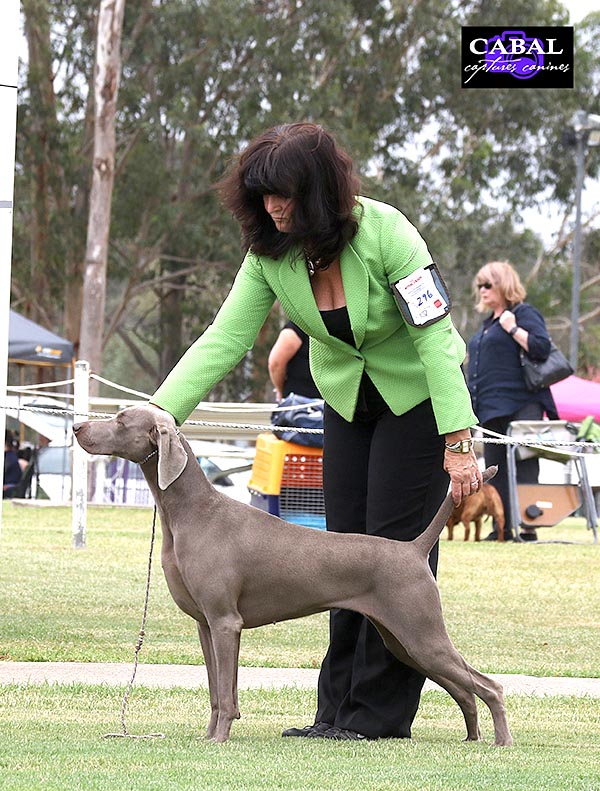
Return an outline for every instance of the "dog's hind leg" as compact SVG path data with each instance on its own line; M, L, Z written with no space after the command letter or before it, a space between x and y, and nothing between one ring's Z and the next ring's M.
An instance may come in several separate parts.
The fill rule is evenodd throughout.
M451 641L444 624L439 597L435 588L435 597L430 597L429 606L423 610L425 595L421 597L420 606L413 611L408 621L400 619L395 628L393 617L383 619L378 615L372 619L382 635L388 647L394 654L401 653L401 659L444 686L451 694L455 687L461 688L466 695L474 694L483 700L490 710L495 730L495 744L499 746L510 746L512 741L505 710L502 685L468 665ZM471 717L472 704L463 696L466 706L462 708L465 718ZM473 735L477 726L470 718L467 723L468 735ZM406 653L410 658L408 662L405 657ZM384 619L388 625L381 625ZM452 689L445 682L450 682Z
M508 724L504 702L503 689L499 683L471 667L457 651L448 638L449 650L433 658L433 662L426 661L431 658L426 645L421 652L416 652L415 656L422 654L425 660L426 674L450 692L460 705L460 701L453 694L457 687L463 690L466 695L475 694L487 705L491 713L495 732L495 746L509 746L513 743ZM463 713L467 718L467 711L461 706ZM467 729L469 734L469 724L467 720Z
M209 723L206 734L206 738L210 739L214 738L217 726L219 709L217 682L217 674L215 657L210 630L207 624L197 621L197 627L201 646L204 657L207 672L210 700L211 711Z
M478 671L463 661L471 677L473 684L473 692L484 701L490 710L493 720L495 735L495 746L511 746L513 742L507 719L502 685L496 681Z
M443 687L454 699L462 711L467 731L466 741L475 741L482 740L478 722L478 715L475 695L445 678L438 676L429 675L431 680ZM404 648L394 636L384 627L380 624L375 624L387 648L402 662L416 669L424 675L428 675L423 668L416 663L407 653Z
M478 715L476 699L475 695L445 678L431 674L430 679L446 690L456 702L462 711L467 731L467 736L465 741L481 741L481 734L478 721Z
M232 721L240 718L237 689L237 676L242 619L236 612L228 615L209 620L209 626L216 666L218 711L217 725L212 739L217 742L225 742L229 737Z

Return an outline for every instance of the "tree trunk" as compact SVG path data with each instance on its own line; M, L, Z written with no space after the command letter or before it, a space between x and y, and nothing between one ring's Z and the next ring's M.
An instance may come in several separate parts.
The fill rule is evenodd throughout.
M43 314L43 301L40 297L47 292L46 263L49 235L50 211L50 177L53 157L56 153L56 131L57 123L54 91L49 19L47 8L38 0L24 0L23 5L28 52L28 86L30 95L32 168L31 173L31 200L32 208L30 232L30 300L21 309L33 320L48 323L48 317Z
M160 305L160 339L161 343L159 361L159 382L163 380L182 355L182 312L183 290L180 286L186 281L183 279L171 281L164 287Z
M96 58L94 150L92 180L85 260L83 298L80 338L80 358L88 360L92 372L101 373L106 289L106 276L111 207L115 160L115 121L120 71L120 50L125 0L101 0L99 13Z
M85 241L76 230L84 226L85 218L89 216L89 207L91 187L90 156L83 153L91 150L93 157L94 117L94 76L89 74L89 89L86 101L85 121L83 125L81 147L81 165L78 169L74 202L71 210L66 199L62 211L72 211L74 226L71 230L71 242L65 251L64 266L64 285L63 324L65 336L73 342L75 358L80 358L80 337L83 301L84 273L84 249Z

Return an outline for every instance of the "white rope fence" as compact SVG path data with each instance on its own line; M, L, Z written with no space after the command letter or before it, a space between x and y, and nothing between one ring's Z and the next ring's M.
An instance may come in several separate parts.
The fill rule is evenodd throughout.
M568 439L558 440L546 438L525 439L498 434L479 427L475 430L484 432L490 436L485 437L473 436L474 444L495 444L519 446L542 450L547 448L558 449L562 447L571 449L580 448L589 452L600 452L600 442L584 440ZM207 426L221 428L228 428L251 432L268 430L277 433L284 432L292 430L299 433L316 434L323 434L323 428L306 428L294 426L282 426L248 423L220 421L216 420L212 421L189 419L183 424L191 426ZM72 419L75 413L73 409L48 407L25 404L17 406L9 404L2 404L0 408L9 411L19 411L52 415L61 415ZM296 405L282 408L265 404L265 412L271 413L275 411L289 411L305 408L311 404ZM115 416L112 412L86 411L85 418L106 419ZM216 412L222 412L227 406L221 407L217 404L209 405L203 403L202 408L206 410L212 409ZM588 453L577 453L570 450L566 455L586 456ZM253 405L252 410L255 411L263 405ZM128 389L124 392L133 392Z
M477 428L491 436L485 437L473 437L474 444L496 444L520 446L537 449L554 448L579 448L595 452L600 452L600 442L571 440L558 440L541 438L527 439L505 436L485 429ZM323 434L323 428L306 428L294 426L282 426L236 422L195 420L189 419L183 424L193 426L205 426L237 429L250 432L269 430L278 433L292 430L299 433L316 434ZM9 404L3 404L0 408L10 411L24 411L52 415L61 415L72 418L75 414L73 409L47 407L23 404L17 407ZM278 410L289 411L306 408L307 404L288 406L281 408L265 404L265 412L271 413ZM86 418L105 419L113 417L114 413L108 412L86 411ZM204 410L213 409L216 413L224 410L217 405L210 405L202 404ZM576 455L583 456L588 454L568 452L569 456Z
M41 385L7 387L7 393L16 395L15 403L0 404L0 408L17 416L21 411L57 416L64 416L66 421L80 422L89 419L103 419L113 417L115 412L90 411L89 380L93 379L106 386L148 402L150 395L118 384L90 372L86 361L77 361L75 368L75 378ZM507 436L477 427L473 438L475 445L494 444L527 448L540 452L551 451L553 456L564 456L565 460L587 456L591 453L600 452L600 443L572 438L555 439L550 437L532 436ZM73 546L85 546L85 536L87 505L87 453L73 442L73 476L72 483L73 523ZM294 426L276 426L271 422L257 423L219 419L211 420L188 419L183 426L195 427L222 430L226 436L228 429L240 433L254 434L264 432L282 433L290 431L306 434L323 434L323 428L306 428ZM283 407L271 404L222 404L202 402L199 406L203 412L213 412L225 417L229 413L252 412L255 416L270 415L274 412L304 409L312 404L323 403L317 400L315 402ZM43 398L48 398L47 388L72 388L72 392L53 393L51 398L74 403L72 407L59 404L54 406L43 403ZM39 399L42 403L32 403Z

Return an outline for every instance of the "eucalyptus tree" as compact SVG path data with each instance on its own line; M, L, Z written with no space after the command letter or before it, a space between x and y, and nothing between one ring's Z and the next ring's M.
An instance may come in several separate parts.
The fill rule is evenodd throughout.
M125 0L101 0L99 8L94 87L94 133L92 179L87 234L80 335L80 356L90 364L92 370L99 371L102 366L102 334L97 331L104 323L106 295L106 278L116 147L115 122L120 76L122 30ZM96 382L91 382L92 392L96 393L98 389Z
M18 111L12 297L14 305L32 318L66 334L72 340L77 341L81 311L81 290L90 175L90 156L93 131L90 83L92 78L95 29L94 8L88 2L50 3L45 0L22 0L23 25L27 49L26 58L20 65L20 85Z

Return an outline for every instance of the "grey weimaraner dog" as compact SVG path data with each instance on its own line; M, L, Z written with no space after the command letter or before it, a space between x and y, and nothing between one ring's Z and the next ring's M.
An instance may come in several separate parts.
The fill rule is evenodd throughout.
M170 414L148 404L125 409L111 419L86 422L73 426L79 444L91 454L114 455L140 464L156 502L163 530L162 564L170 592L178 606L196 621L208 674L211 708L207 737L221 743L228 739L232 721L238 717L237 670L241 630L337 608L356 610L372 620L390 651L446 689L461 707L466 723L468 740L480 740L475 694L485 702L492 713L496 745L510 745L512 741L507 721L501 685L468 665L452 644L445 628L438 588L428 564L428 554L438 538L453 507L449 494L426 531L409 543L362 535L324 532L295 525L221 494L209 483ZM485 472L484 480L494 475L494 468Z

